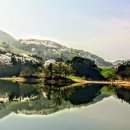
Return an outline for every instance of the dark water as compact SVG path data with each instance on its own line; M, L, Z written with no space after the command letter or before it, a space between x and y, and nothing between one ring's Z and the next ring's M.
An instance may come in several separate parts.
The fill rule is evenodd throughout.
M41 84L22 84L14 83L6 81L0 81L0 130L37 130L80 130L130 130L130 88L124 88L117 86L112 86L108 85L108 86L93 84L88 84L80 86L61 86L63 87L55 86L49 86Z

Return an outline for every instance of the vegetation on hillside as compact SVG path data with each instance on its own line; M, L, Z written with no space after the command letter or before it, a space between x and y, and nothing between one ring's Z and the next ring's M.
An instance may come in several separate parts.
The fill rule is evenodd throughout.
M0 53L5 59L5 61L11 57L10 65L13 65L9 67L10 69L14 71L13 67L16 68L17 74L15 75L19 75L18 74L23 77L37 77L54 78L58 77L63 78L67 78L81 81L85 79L90 80L106 80L125 79L130 79L130 62L128 61L121 64L117 67L99 66L96 65L94 60L87 59L82 57L83 53L84 52L80 52L80 54L82 53L81 57L79 56L74 56L78 53L79 55L79 50L71 50L71 55L65 55L67 56L69 60L66 59L64 54L59 53L58 55L62 56L60 57L62 58L57 58L55 63L51 63L46 66L44 64L47 58L47 53L43 53L46 55L41 55L44 57L41 57L38 47L36 50L36 44L34 49L30 44L28 48L32 51L29 54L27 49L27 51L22 51L25 49L19 49L12 44L7 44L9 43L0 41L1 52ZM63 49L67 48L56 43L54 45L58 47L60 50L60 46ZM46 44L51 43L48 40ZM46 46L47 51L48 50L48 46ZM21 43L24 44L26 43Z
M99 66L99 67L101 70L101 75L107 80L115 80L116 78L116 71L117 71L115 67L109 67L103 66Z
M100 71L94 61L92 61L89 59L84 58L80 57L75 57L68 63L71 65L73 73L72 71L72 73L77 76L84 77L89 80L103 80L104 78L100 73Z
M5 48L12 52L16 54L26 53L25 54L31 54L32 53L24 50L23 50L16 47L14 45L11 44L8 44L9 43L3 42L3 41L0 41L0 47L3 47L6 44L7 47ZM7 48L8 47L8 48Z
M119 65L117 71L118 78L123 79L128 79L126 80L130 79L130 61L126 61L128 62L125 62Z

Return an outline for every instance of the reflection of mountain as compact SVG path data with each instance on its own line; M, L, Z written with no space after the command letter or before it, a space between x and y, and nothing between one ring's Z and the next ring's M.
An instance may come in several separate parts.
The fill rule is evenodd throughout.
M100 101L106 97L113 95L117 93L117 97L124 100L129 103L130 103L130 89L122 88L113 89L115 88L115 87L99 85L94 84L90 84L74 87L62 87L46 86L42 85L42 87L38 87L41 85L24 84L12 83L13 82L4 81L0 81L0 99L2 98L5 93L10 93L13 98L9 101L4 103L0 102L0 118L4 117L12 112L24 114L30 114L28 115L38 114L42 115L49 114L68 108L78 107L90 105ZM19 97L24 98L28 97L30 99L28 100L19 100L17 101L13 99L17 97L18 99ZM38 97L34 99L31 99L32 95Z
M28 84L22 84L14 83L7 81L0 81L0 102L4 102L4 99L3 101L1 100L5 98L8 102L8 100L13 101L15 97L15 101L17 98L21 98L21 100L26 97L30 97L38 95L38 91L36 87Z
M101 94L100 91L100 90L103 86L104 85L89 84L87 85L85 85L85 86L81 88L82 87L78 87L73 89L68 93L70 93L68 97L68 99L73 105L77 105L82 104L93 102L93 99L97 96Z
M99 86L94 85L90 85L80 86L75 88L67 89L66 87L64 88L54 88L48 87L40 88L43 90L37 89L40 87L35 87L31 85L24 85L22 84L20 85L8 82L6 82L5 85L5 89L2 87L0 87L1 92L1 97L4 92L12 92L16 95L21 96L32 96L29 94L38 94L38 92L40 92L38 97L36 99L28 101L15 101L3 103L0 103L0 118L1 118L11 113L12 112L26 114L39 114L43 115L46 114L50 114L66 108L71 108L81 106L85 106L91 103L95 103L101 100L108 95L100 95L100 90L102 87L102 85L97 85ZM4 86L4 85L1 80L0 82L0 86L2 85ZM8 89L9 86L9 91Z
M130 89L126 88L118 88L117 91L117 97L129 103L130 105Z

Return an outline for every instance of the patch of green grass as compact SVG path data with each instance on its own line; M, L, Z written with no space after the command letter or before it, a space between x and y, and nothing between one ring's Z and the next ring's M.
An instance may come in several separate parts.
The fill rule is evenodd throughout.
M116 87L115 86L107 85L109 86L104 86L101 90L102 94L103 93L115 94L116 92Z
M86 80L84 79L86 78L77 76L71 75L70 75L66 77L72 80Z
M18 48L17 48L14 46L10 44L9 45L9 49L13 52L17 54L19 54L24 53L30 55L28 54L32 54L30 52L22 50ZM0 47L2 47L2 41L0 41Z
M99 66L99 67L101 70L101 75L105 77L107 79L115 79L116 77L116 68L112 67Z
M15 47L16 46L10 45L11 50L15 53L18 54L24 53L27 54L31 54L31 53L20 49Z

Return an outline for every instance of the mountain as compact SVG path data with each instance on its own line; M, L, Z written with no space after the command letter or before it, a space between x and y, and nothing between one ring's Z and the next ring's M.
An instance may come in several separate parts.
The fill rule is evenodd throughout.
M10 35L5 32L1 30L0 31L0 40L6 42L10 44L13 43L17 43L17 40Z
M2 43L4 42L10 45L9 46L9 47L11 51L17 54L25 53L26 54L30 54L30 53L20 49L16 47L15 46L19 44L18 40L17 40L10 35L5 32L4 32L0 30L0 47L2 47Z
M10 47L11 47L13 52L18 54L23 53L30 54L36 52L34 53L39 55L39 56L44 58L44 60L53 59L61 58L65 60L69 60L76 56L77 56L90 59L91 60L95 61L95 63L99 66L112 66L112 64L111 63L106 61L102 58L97 56L97 55L92 54L92 53L81 50L70 48L69 48L58 43L50 40L46 40L28 39L23 39L17 40L8 34L2 31L0 31L0 41L8 43Z
M111 63L114 65L122 64L123 63L127 61L130 61L130 59L127 59L123 60L117 60Z
M104 60L104 59L93 54L92 53L81 50L70 48L67 47L50 40L45 40L29 39L21 39L20 41L19 39L19 44L17 44L17 48L19 48L25 51L31 52L32 50L32 48L36 50L39 55L40 56L45 58L45 60L52 59L61 58L65 60L70 60L74 57L77 56L90 59L91 60L95 61L96 64L100 66L112 66L112 64L111 63Z

